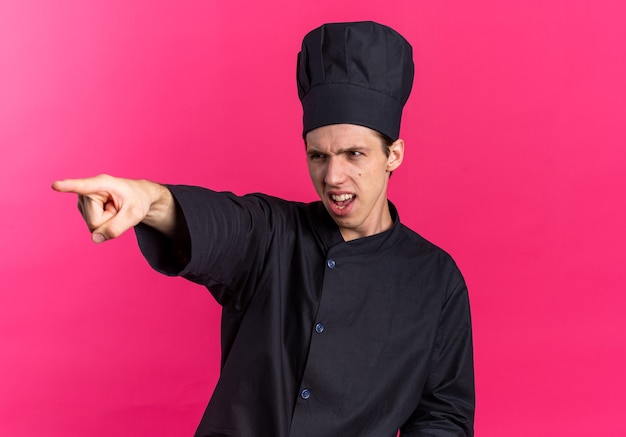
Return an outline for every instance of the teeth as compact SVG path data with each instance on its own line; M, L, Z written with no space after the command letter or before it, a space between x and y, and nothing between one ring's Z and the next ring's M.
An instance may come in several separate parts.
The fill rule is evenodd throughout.
M352 194L343 194L339 195L332 195L331 198L335 201L340 201L338 202L349 200L353 198L355 196Z

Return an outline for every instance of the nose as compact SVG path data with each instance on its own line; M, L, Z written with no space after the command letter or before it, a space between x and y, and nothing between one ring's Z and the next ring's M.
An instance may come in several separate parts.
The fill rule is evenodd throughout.
M325 183L330 186L339 186L345 181L346 175L346 171L345 164L338 156L334 156L328 158L328 159L325 177Z

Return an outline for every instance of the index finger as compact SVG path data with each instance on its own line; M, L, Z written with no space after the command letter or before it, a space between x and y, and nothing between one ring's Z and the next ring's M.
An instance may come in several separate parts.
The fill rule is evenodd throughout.
M87 195L100 192L107 192L110 188L106 183L106 176L104 175L94 177L77 179L66 179L53 182L51 186L55 191L73 193L81 195Z

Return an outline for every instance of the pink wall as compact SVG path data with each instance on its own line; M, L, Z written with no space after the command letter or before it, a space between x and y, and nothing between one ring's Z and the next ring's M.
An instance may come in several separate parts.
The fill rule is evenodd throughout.
M314 200L305 167L295 83L295 58L303 33L325 21L372 19L394 26L413 43L416 54L416 84L405 114L403 136L408 144L405 163L392 179L391 195L406 223L453 254L468 280L473 308L478 406L476 428L478 436L626 436L626 297L626 25L624 1L397 1L333 0L219 1L3 0L0 4L0 182L3 212L0 217L0 436L191 436L218 376L218 308L202 288L153 273L137 251L133 235L95 247L75 210L74 197L55 193L48 187L54 179L102 173L200 185L243 193L256 190L298 200Z

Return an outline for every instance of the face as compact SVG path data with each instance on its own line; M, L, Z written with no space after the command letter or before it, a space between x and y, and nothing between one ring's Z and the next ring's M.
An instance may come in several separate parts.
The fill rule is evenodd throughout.
M320 127L308 132L305 139L309 172L314 186L325 207L339 227L345 241L380 233L392 226L392 221L387 202L387 189L390 173L399 167L403 159L404 144L402 140L397 140L390 147L388 156L384 151L382 138L374 131L365 127L348 124L339 124Z

